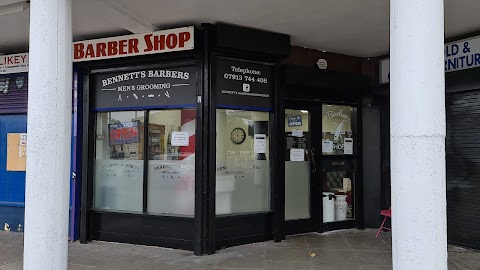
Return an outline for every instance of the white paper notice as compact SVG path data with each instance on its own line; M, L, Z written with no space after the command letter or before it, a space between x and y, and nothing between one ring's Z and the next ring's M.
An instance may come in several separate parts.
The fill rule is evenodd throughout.
M353 154L353 138L345 138L344 141L344 154Z
M26 133L22 133L21 135L20 133L20 141L19 145L27 145L27 135Z
M293 130L292 132L292 136L297 137L303 137L303 131L301 130Z
M297 149L294 148L290 149L290 161L304 161L304 153L305 153L304 149Z
M322 153L333 153L333 142L329 140L322 140Z
M254 137L254 150L256 154L261 153L266 153L266 135L264 134L255 134Z
M171 141L171 145L174 146L189 146L189 133L187 132L172 132Z

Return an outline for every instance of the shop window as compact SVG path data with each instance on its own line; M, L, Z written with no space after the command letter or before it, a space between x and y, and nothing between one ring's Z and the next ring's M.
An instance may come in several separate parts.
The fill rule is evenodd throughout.
M354 107L324 104L322 106L322 154L327 155L351 155L355 153L354 144L354 136L353 132L355 123L353 122L354 118Z
M216 114L216 215L270 211L270 172L269 139L269 112L263 112L222 109L217 109Z
M148 193L147 212L152 213L166 215L181 215L194 216L195 154L195 116L196 111L193 109L185 109L181 110L173 110L149 111L148 138Z
M143 212L144 208L148 214L194 216L195 154L195 123L196 111L191 109L173 110L101 112L97 114L94 187L94 208L114 211ZM145 124L147 124L148 133L144 136ZM148 188L144 194L144 182ZM148 167L144 176L144 166ZM143 204L146 195L146 205Z
M95 149L94 176L94 206L98 209L106 209L118 211L141 212L143 199L144 159L143 147L144 141L143 127L144 115L144 111L124 111L120 112L106 112L98 113L96 119Z

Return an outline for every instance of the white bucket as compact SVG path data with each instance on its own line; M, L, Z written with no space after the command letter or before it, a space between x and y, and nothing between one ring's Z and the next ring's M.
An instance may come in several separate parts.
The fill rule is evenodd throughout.
M323 198L323 222L331 222L335 221L335 203L333 197L334 193L328 192L322 192Z
M347 195L336 195L335 204L335 220L338 221L346 220L347 218L347 214L348 204L346 201Z

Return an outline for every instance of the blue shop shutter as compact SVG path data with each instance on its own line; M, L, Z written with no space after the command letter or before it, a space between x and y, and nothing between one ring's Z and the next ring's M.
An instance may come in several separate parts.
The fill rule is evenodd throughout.
M28 91L28 73L20 73L16 74L0 75L0 114L27 113Z

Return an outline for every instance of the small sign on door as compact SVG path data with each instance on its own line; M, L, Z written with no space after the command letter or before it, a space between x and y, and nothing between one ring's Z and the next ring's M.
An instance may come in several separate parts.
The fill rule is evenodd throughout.
M176 131L172 132L171 141L171 145L174 146L189 146L189 133L187 132L174 132Z
M353 154L353 138L345 138L344 141L344 154Z
M297 149L294 148L290 149L290 161L304 161L305 159L305 150L303 149Z

